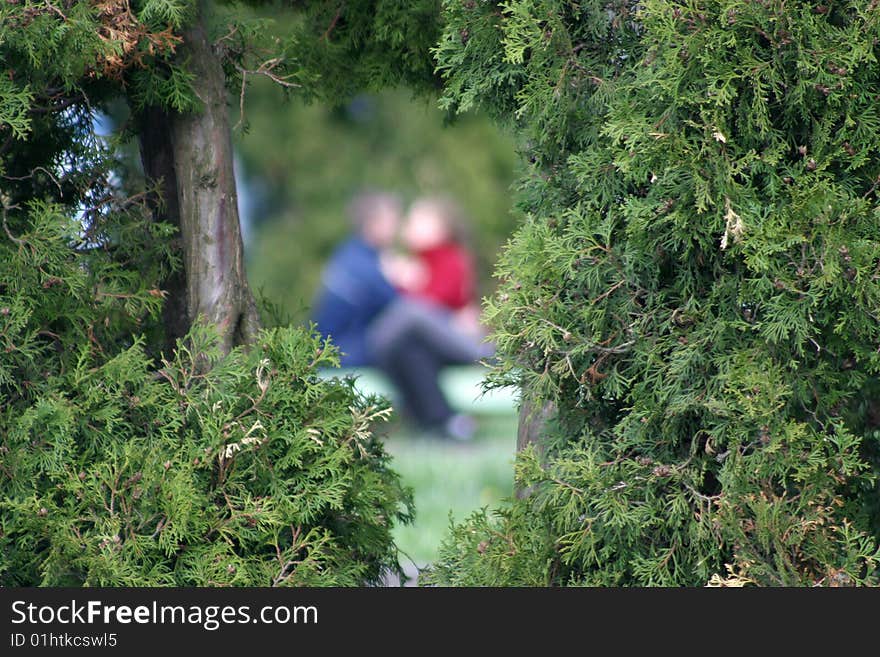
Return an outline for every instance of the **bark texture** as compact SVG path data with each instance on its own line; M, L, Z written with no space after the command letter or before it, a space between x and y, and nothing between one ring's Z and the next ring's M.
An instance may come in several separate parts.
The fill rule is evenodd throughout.
M200 2L198 19L184 33L179 55L194 75L194 89L203 106L200 112L183 114L154 109L147 110L142 117L141 152L147 178L160 181L164 201L158 210L161 218L178 226L183 268L179 276L168 281L166 287L168 293L164 319L169 342L183 335L199 316L217 327L224 351L251 340L259 327L259 316L246 276L233 169L233 154L224 73L205 31L206 2Z
M153 214L156 220L173 224L180 228L180 213L177 195L177 182L174 164L169 125L170 119L166 111L156 108L149 108L140 115L140 147L142 161L147 178L152 182L159 185L159 196L153 204ZM165 348L169 351L174 348L176 339L186 334L190 324L187 314L186 298L186 272L181 268L162 283L166 296L163 308L163 323L166 335ZM182 240L179 233L174 239L173 248L180 254L182 247Z

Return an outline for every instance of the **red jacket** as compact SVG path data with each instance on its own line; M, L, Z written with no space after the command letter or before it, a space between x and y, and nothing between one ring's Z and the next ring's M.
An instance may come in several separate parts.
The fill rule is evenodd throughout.
M413 296L424 299L453 310L458 310L475 301L475 277L472 262L466 250L456 243L450 242L443 245L419 252L417 257L427 270L427 281L421 288L409 291Z

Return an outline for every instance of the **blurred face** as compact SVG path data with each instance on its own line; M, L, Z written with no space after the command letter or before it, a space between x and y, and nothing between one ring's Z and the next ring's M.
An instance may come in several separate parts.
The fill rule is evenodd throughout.
M378 248L382 249L391 246L396 237L400 222L400 216L398 210L390 204L382 204L374 209L373 213L363 227L363 235L367 242Z
M410 210L402 232L402 238L405 246L412 251L424 251L441 245L450 239L450 232L447 224L439 209L429 204L417 204Z

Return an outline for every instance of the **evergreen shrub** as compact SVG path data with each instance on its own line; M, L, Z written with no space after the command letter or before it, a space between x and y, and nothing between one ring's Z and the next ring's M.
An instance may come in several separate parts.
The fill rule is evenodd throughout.
M502 358L495 379L519 384L536 407L558 409L536 449L527 449L517 460L517 481L524 495L496 513L480 512L452 530L430 580L439 584L728 585L852 585L878 582L878 372L880 368L880 210L877 193L880 176L880 67L877 62L880 13L877 2L792 2L787 0L613 1L511 0L503 3L446 0L444 33L437 51L449 108L483 107L527 136L531 174L520 182L519 204L528 215L497 266L502 288L486 305Z

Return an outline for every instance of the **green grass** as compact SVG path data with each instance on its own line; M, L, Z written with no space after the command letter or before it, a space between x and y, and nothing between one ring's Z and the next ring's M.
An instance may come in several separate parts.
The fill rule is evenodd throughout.
M395 528L395 538L401 550L420 566L434 561L438 554L438 549L449 528L450 511L455 521L460 521L473 511L485 506L496 507L513 492L513 461L515 453L517 418L513 413L506 415L478 416L479 428L474 440L464 443L425 438L399 427L387 439L387 449L394 457L393 466L406 484L414 489L416 516L414 524Z

